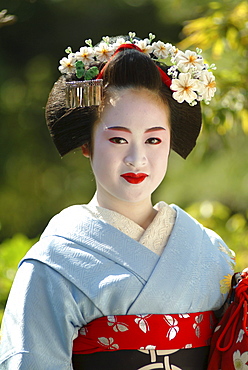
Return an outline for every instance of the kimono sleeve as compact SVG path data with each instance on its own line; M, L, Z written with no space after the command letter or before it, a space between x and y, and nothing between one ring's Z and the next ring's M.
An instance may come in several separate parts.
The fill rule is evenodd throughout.
M2 339L0 353L0 369L8 369L65 370L72 369L71 361L72 351L72 342L77 335L79 328L86 324L82 315L79 302L84 299L83 294L74 285L53 269L45 264L35 260L26 260L20 267L17 273L12 287L4 314L2 330Z

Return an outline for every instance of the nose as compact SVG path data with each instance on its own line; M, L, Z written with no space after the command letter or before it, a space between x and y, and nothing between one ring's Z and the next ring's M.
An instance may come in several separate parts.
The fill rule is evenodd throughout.
M134 145L130 147L128 152L124 159L125 164L129 166L131 166L137 169L138 169L144 166L147 162L147 158L144 150L137 145Z

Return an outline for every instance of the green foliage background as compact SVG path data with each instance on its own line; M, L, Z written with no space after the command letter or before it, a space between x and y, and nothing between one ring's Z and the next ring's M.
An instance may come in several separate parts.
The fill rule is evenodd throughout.
M199 47L203 49L207 61L216 63L217 94L209 106L203 106L204 126L196 148L185 162L172 152L166 178L154 195L154 202L161 200L180 205L205 225L215 230L237 254L237 271L248 266L248 225L247 221L248 187L248 147L247 143L248 123L247 88L248 5L246 1L232 0L206 1L185 0L0 0L0 9L6 9L17 18L5 23L0 15L0 184L0 312L2 312L19 261L38 237L52 216L71 204L88 202L95 190L94 180L88 163L77 150L61 160L49 137L44 118L44 108L49 91L59 75L57 67L67 45L77 50L83 44L85 39L92 38L95 44L105 35L127 34L131 30L144 39L152 31L161 40L175 44L184 49Z

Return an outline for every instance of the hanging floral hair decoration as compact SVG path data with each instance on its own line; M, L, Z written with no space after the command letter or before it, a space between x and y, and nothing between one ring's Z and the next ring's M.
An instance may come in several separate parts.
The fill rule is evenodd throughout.
M202 50L196 48L196 52L188 50L184 52L169 43L164 43L161 41L154 41L155 35L149 32L149 37L143 40L136 38L135 32L129 32L128 38L118 37L114 39L107 36L102 38L102 41L97 45L93 47L91 39L85 40L85 46L80 47L79 51L75 52L69 47L65 50L68 55L67 57L63 57L60 61L59 71L63 74L76 74L77 78L83 80L96 80L102 78L103 71L100 72L96 66L91 67L91 63L100 62L107 63L115 53L119 52L122 48L132 48L144 53L149 56L155 61L170 67L166 73L158 67L162 80L173 92L172 96L177 102L181 103L185 101L193 106L199 101L204 101L207 105L214 95L216 90L215 77L210 70L216 69L214 64L210 65L206 64L201 54Z

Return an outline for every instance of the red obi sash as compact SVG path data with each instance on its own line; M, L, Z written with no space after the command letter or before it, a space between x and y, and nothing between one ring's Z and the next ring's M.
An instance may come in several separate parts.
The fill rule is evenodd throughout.
M104 316L94 320L80 329L78 337L73 341L73 354L88 354L96 352L123 350L149 350L153 349L160 350L166 350L201 347L209 345L216 324L216 320L213 311L202 312L186 314L162 314L132 315Z

